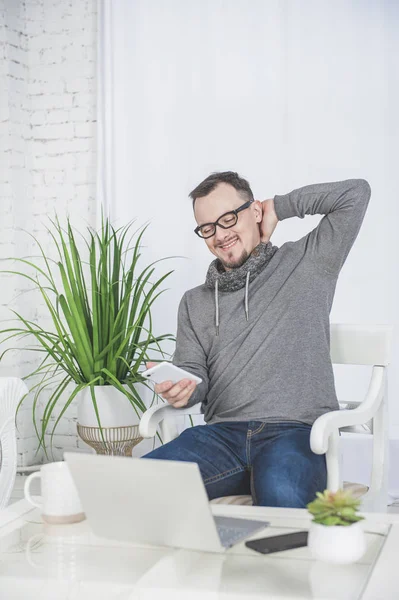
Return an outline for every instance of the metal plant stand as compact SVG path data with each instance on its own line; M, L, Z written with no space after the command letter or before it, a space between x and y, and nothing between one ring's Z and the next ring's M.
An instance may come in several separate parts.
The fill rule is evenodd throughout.
M139 425L114 427L102 427L103 438L99 427L91 427L83 426L77 423L77 432L81 439L95 450L97 454L108 455L131 456L133 448L143 439L139 433Z

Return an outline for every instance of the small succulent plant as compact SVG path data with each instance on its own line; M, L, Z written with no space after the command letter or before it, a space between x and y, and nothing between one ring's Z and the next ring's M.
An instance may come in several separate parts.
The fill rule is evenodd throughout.
M307 509L313 516L313 522L328 526L348 526L365 518L357 514L360 504L360 500L354 498L351 492L340 489L334 493L326 489L323 493L319 492L316 493L316 499L307 504Z

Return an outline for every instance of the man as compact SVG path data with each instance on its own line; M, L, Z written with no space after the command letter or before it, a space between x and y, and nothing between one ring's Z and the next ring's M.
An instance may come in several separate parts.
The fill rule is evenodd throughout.
M216 257L209 267L205 283L185 293L179 306L176 348L173 363L202 378L198 386L185 380L175 384L164 382L155 386L155 391L177 409L201 402L206 426L188 427L178 438L146 455L150 458L190 461L198 463L210 499L233 494L252 494L254 505L296 507L303 507L320 491L326 488L325 457L312 453L309 442L312 423L322 414L338 408L329 343L329 316L339 273L357 236L369 202L371 191L367 181L360 179L306 186L262 202L255 201L248 182L232 172L211 174L191 192L195 218L198 225L195 230ZM271 244L270 238L278 222L293 216L303 218L307 214L325 214L316 228L297 241L284 243L279 249Z

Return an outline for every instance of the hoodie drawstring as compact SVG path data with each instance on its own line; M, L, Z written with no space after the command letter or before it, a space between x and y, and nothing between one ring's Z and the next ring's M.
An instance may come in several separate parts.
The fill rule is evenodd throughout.
M245 296L245 309L246 319L248 322L249 315L248 296L248 290L249 284L250 272L249 270L246 277Z
M219 310L218 287L218 281L216 278L215 285L215 317L216 335L219 336ZM246 319L248 322L249 318L249 286L250 272L249 270L246 276L245 295L244 304Z
M215 301L216 313L215 317L216 323L216 334L218 337L219 333L219 310L218 291L218 281L216 278L215 287Z

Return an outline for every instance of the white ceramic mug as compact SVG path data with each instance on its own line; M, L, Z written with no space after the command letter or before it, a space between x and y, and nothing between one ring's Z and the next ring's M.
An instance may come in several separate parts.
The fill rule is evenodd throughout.
M46 573L46 577L68 580L80 580L85 577L87 566L84 554L87 553L86 546L90 543L91 537L91 533L86 522L77 523L66 526L62 524L52 525L44 522L41 528L42 531L30 537L26 543L25 552L27 562L33 567L37 569L43 569Z
M35 472L28 476L25 483L24 490L25 497L32 505L41 509L43 518L47 523L54 524L67 524L80 522L85 519L85 516L75 484L73 480L66 462L57 462L47 464L42 466L40 472ZM30 494L30 484L34 478L41 478L41 497L38 503Z

